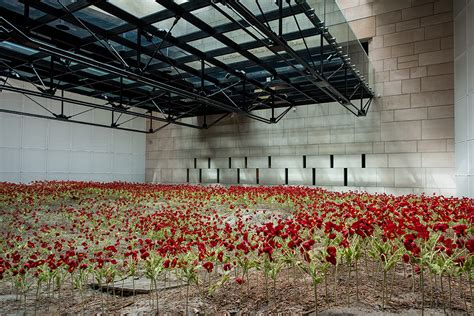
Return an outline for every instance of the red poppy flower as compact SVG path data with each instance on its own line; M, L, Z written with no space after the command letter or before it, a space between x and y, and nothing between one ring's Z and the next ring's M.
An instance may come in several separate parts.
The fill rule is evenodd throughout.
M223 267L223 270L226 271L230 271L232 267L233 266L229 263L225 263Z
M203 265L203 266L207 271L209 273L213 271L213 268L214 266L212 262L205 262Z
M332 265L336 265L337 261L336 263L336 257L328 255L327 257L326 255L326 261L332 264Z
M330 246L328 247L327 248L327 252L330 256L335 257L336 257L337 250L336 249L334 246Z
M245 280L242 278L238 277L235 279L236 283L239 283L237 284L241 285L245 283Z
M474 238L472 238L468 240L465 244L466 250L467 248L472 255L474 252Z

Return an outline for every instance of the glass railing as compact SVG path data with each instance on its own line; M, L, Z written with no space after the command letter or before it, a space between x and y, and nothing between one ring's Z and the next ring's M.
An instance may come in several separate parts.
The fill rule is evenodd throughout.
M308 5L314 9L317 17L324 23L332 37L334 37L338 46L341 47L342 53L350 58L350 63L354 65L359 72L360 76L364 78L368 86L373 89L374 87L374 69L369 59L367 54L346 19L343 13L340 9L335 0L307 0Z

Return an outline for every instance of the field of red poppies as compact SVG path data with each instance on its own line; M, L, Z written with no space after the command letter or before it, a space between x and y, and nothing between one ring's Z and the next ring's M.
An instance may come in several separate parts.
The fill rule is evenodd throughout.
M28 185L0 183L0 315L20 310L30 313L155 313L190 314L205 313L315 313L348 307L399 313L407 310L448 312L462 314L473 313L474 217L474 199L408 195L400 197L353 192L335 193L316 188L296 187L240 187L70 182L38 182Z

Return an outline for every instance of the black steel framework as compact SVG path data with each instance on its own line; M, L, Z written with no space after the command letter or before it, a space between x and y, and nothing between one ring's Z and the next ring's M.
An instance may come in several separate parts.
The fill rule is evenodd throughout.
M365 116L372 100L373 92L364 78L315 12L304 0L276 0L265 12L257 0L258 12L253 12L242 2L235 0L223 0L191 1L180 4L169 0L157 0L156 4L160 9L143 17L136 16L118 5L102 0L24 0L18 1L0 0L0 89L23 94L45 110L44 115L0 108L0 112L32 116L147 133L153 133L171 124L176 124L201 129L210 127L234 112L265 123L277 123L293 106L336 101L357 116ZM96 109L111 112L111 125L85 122L64 111L64 102L92 110ZM125 123L138 117L150 120L148 131L124 127ZM103 104L64 97L65 91L102 99ZM61 101L61 111L55 112L42 105L42 98ZM217 15L223 20L218 23L209 23L195 14L207 9L209 16ZM194 116L204 116L203 124L188 124L179 120ZM253 112L260 109L271 109L271 118L264 117ZM304 49L295 51L290 43L298 40L304 42ZM174 36L174 31L184 25L193 31ZM26 81L25 87L18 87L9 82L10 78ZM284 31L289 20L296 24L292 31ZM244 42L236 42L235 31L246 38ZM207 122L207 115L220 114L213 122ZM307 44L310 38L319 42L317 48ZM158 27L165 23L170 26L166 30ZM165 123L155 128L153 121ZM124 113L127 119L119 121ZM277 116L276 108L282 108Z

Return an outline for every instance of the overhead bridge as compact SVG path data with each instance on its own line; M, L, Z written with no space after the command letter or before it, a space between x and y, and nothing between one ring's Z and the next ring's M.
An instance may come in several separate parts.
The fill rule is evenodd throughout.
M4 91L11 91L23 94L45 109L44 113L32 113L0 108L4 112L123 129L120 115L132 118L139 117L151 120L147 131L128 129L133 131L151 133L163 127L153 128L153 121L199 128L208 128L233 112L268 124L277 123L292 108L301 105L336 102L357 116L366 116L373 97L373 69L363 46L354 34L334 0L312 0L243 1L231 0L188 1L150 0L136 1L114 0L56 0L40 1L28 0L20 2L0 0L0 88ZM54 112L41 103L45 98L87 109L97 109L111 112L111 124L79 121L62 107ZM203 124L198 125L184 123L181 119L193 116L204 116ZM92 102L69 97L71 92L101 100ZM269 118L258 113L260 109L271 109ZM211 123L205 120L208 115L222 115ZM23 81L24 85L11 84L17 80Z

